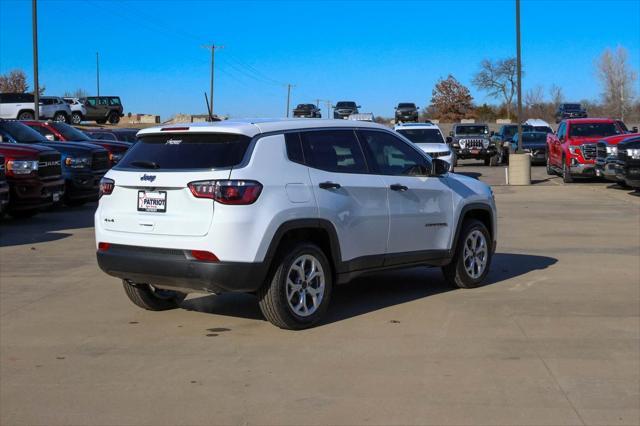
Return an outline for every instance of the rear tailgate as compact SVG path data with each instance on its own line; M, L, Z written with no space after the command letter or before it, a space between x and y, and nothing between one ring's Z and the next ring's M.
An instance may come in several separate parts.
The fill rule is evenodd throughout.
M135 173L112 170L108 176L116 182L112 194L101 198L100 220L106 230L124 232L179 236L205 236L209 231L213 215L214 203L211 199L195 198L188 186L190 182L204 180L228 179L231 170L199 172L145 172ZM164 201L164 206L147 201L157 199Z
M171 236L204 236L209 232L214 212L214 201L210 198L196 198L188 185L192 182L229 179L232 167L240 163L249 144L251 138L237 134L201 133L180 133L143 135L138 143L129 150L117 167L108 172L106 177L115 181L112 194L101 196L99 213L101 222L105 230L127 233L138 233Z

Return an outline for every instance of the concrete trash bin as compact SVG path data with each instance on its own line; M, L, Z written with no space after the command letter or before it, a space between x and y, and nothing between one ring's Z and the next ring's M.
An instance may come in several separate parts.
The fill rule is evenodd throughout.
M509 154L509 162L508 173L509 185L531 185L531 156L527 153L522 154L514 153Z

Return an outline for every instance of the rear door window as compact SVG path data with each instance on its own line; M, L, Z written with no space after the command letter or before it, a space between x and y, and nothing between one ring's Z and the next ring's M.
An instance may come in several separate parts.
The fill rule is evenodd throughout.
M139 138L139 142L130 148L125 156L120 162L118 167L142 169L207 169L228 168L240 164L252 139L247 136L235 134L218 133L198 134L194 133L186 134L167 133L159 135L144 135Z
M340 173L368 173L367 165L361 148L353 130L324 130L322 131L312 131L300 133L304 151L304 156L309 166L322 170Z
M391 134L381 131L359 130L358 136L370 153L370 157L379 174L399 176L422 176L427 174L427 170L431 167L428 163L428 160L420 154L408 144Z

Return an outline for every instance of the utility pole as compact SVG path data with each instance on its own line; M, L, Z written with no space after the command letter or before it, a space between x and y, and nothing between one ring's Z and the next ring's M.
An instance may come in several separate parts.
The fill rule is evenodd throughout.
M291 89L296 86L295 85L289 84L287 84L287 98L286 115L287 119L289 117L290 103L290 99Z
M326 100L327 114L327 118L330 119L331 119L331 111L332 101L330 100Z
M316 106L318 109L319 105L319 104L321 100L320 99L316 99Z
M518 128L518 142L517 153L522 153L522 128L521 124L522 114L522 107L521 84L521 45L520 22L520 0L516 0L516 39L517 51L517 94Z
M33 55L34 77L34 110L35 120L39 120L39 88L38 65L38 52L37 29L37 0L32 0L32 21L33 43Z
M210 110L213 117L214 111L214 71L215 49L222 49L225 47L220 45L216 45L212 43L210 46L201 46L204 48L211 50L211 59L210 82Z
M100 87L99 68L99 52L96 52L96 65L97 89L97 96L100 96Z

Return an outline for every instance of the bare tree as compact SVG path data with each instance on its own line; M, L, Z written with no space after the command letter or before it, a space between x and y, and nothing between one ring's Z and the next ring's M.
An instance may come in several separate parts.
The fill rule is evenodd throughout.
M552 103L553 103L555 108L557 108L564 100L564 96L562 88L554 84L550 87L549 92Z
M65 97L70 97L81 98L86 97L88 96L88 92L81 88L79 88L74 91L65 91L63 95Z
M431 105L427 108L433 112L436 118L445 121L456 122L463 118L470 116L473 112L472 98L469 89L456 80L451 74L445 79L440 79L433 89L432 94Z
M26 75L23 71L19 69L15 69L3 75L0 75L0 93L25 93L28 89L28 85L26 81Z
M486 90L491 97L503 100L506 106L507 118L511 118L511 111L513 104L513 99L517 89L516 58L499 59L493 63L491 60L486 59L481 62L481 70L473 77L473 84L480 90Z
M538 117L544 116L547 108L547 106L544 101L544 88L540 85L529 89L525 94L524 99L525 107L527 115L532 115Z
M618 46L614 52L608 48L604 51L596 63L597 75L603 87L602 99L604 104L609 108L612 113L617 114L623 121L625 113L630 107L633 101L635 95L634 90L634 83L637 79L637 73L633 71L628 63L628 55L627 51L624 47Z

